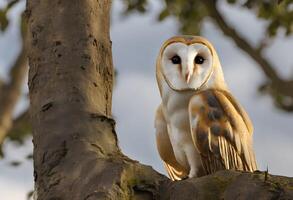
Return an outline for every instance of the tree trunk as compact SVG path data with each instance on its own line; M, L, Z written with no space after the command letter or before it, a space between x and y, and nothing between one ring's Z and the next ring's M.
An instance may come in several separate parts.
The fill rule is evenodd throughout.
M91 1L65 0L29 0L27 6L30 41L29 61L30 65L29 76L29 85L31 108L31 114L33 129L35 183L38 199L73 199L71 200L106 198L115 199L119 196L133 195L129 185L134 186L151 174L163 178L148 167L143 167L122 155L117 144L117 139L114 127L115 123L111 116L111 107L113 72L111 50L111 42L109 38L109 20L110 0ZM139 173L137 178L135 172ZM127 179L126 183L123 179Z
M150 167L142 165L128 158L122 154L117 144L117 137L115 131L115 123L111 116L111 105L113 74L111 47L111 42L109 38L109 20L110 0L41 0L28 0L26 14L28 18L29 37L30 41L29 61L30 67L29 73L30 111L33 129L34 157L35 195L38 200L82 200L105 199L191 199L200 191L206 191L207 184L201 184L200 179L193 179L177 182L171 182L164 176L159 174ZM221 176L217 174L209 177ZM225 191L222 186L220 192ZM210 179L204 176L205 180ZM229 185L225 181L225 186Z

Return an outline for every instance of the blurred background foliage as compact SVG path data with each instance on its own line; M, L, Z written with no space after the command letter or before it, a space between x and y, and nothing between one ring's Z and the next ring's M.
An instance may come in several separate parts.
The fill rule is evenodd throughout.
M264 73L266 80L257 88L261 94L270 95L276 107L286 112L293 112L293 77L288 79L281 77L278 71L279 66L273 65L263 54L264 50L269 47L273 40L282 35L291 36L293 28L293 0L226 0L231 6L242 7L255 15L258 19L266 22L263 38L259 40L258 44L253 44L229 23L225 14L219 7L220 0L160 0L164 4L157 16L157 21L163 21L170 17L176 19L178 23L178 33L185 34L200 35L203 25L206 20L212 20L213 22L223 34L234 42L238 48L245 52L249 57L257 63L257 67ZM26 42L25 37L26 28L25 23L25 14L19 17L21 20L19 29L22 36L22 49L14 63L10 68L9 78L5 80L0 79L0 146L6 140L14 141L20 144L31 134L31 128L29 120L28 108L17 116L13 115L16 105L21 98L27 98L28 95L24 93L22 87L27 74ZM150 0L119 0L124 2L125 7L123 15L130 15L136 11L143 14L149 11ZM0 9L0 35L6 31L10 24L8 14L11 9L19 3L26 0L5 0L7 4ZM18 161L12 161L10 165L17 166L20 164ZM32 159L31 155L27 155L27 159Z
M25 81L27 77L28 65L26 53L27 53L25 34L26 36L26 25L24 15L20 15L19 18L19 32L21 36L21 43L22 41L21 49L18 55L15 60L9 68L8 74L9 78L0 78L0 156L4 158L4 154L2 150L2 146L5 141L11 141L21 146L27 138L31 135L31 126L29 121L29 117L28 108L20 112L16 112L16 108L20 101L24 99L28 99L28 95L24 88ZM9 27L11 22L9 15L10 11L21 2L24 0L13 0L11 1L6 1L6 5L0 9L0 37L5 34ZM16 167L20 165L22 161L15 160L10 161L10 165ZM26 159L31 160L31 154L26 156Z
M268 59L263 56L263 52L275 38L280 36L283 32L287 37L291 35L293 30L293 0L287 0L227 0L225 1L233 6L240 7L253 13L258 19L266 22L263 38L256 45L251 43L238 31L234 27L230 25L225 15L219 7L220 0L162 0L164 3L164 7L158 15L157 18L161 22L169 17L175 18L178 22L178 31L182 34L201 35L202 26L205 20L212 20L215 24L223 33L227 37L234 41L238 48L248 54L248 56L256 62L267 78L265 82L258 87L258 90L263 94L269 94L273 99L276 106L284 111L289 112L293 112L293 78L287 79L281 77L277 70L279 66L274 66ZM143 13L147 12L150 1L148 0L124 0L125 4L125 14L130 14L133 12L138 12Z

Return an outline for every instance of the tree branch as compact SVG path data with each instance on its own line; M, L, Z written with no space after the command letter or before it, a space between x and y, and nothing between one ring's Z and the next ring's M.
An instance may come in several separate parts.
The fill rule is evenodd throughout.
M22 145L23 141L26 137L26 136L31 135L31 127L29 111L28 109L21 114L15 119L13 120L13 124L7 135L7 136L10 140L18 142Z
M205 5L209 12L212 18L225 35L232 39L238 47L248 54L251 57L255 60L267 77L276 82L280 82L281 80L279 76L272 65L262 56L260 52L249 44L244 37L229 25L221 14L216 6L217 1L215 0L204 0L201 2Z
M9 83L3 85L0 92L1 96L0 97L0 145L2 144L5 138L12 126L13 116L13 112L21 94L21 89L24 79L26 76L27 68L28 68L27 64L27 60L26 49L24 46L23 48L10 72L10 76L11 78Z
M266 76L270 80L267 85L269 89L268 91L274 99L276 106L288 112L292 111L293 103L293 80L288 80L282 79L275 69L276 68L272 64L268 62L268 59L264 58L259 48L255 48L251 45L247 41L244 37L228 24L222 15L219 11L217 7L217 0L203 0L202 2L206 7L210 14L210 16L222 31L225 35L232 39L238 47L248 54L258 65Z

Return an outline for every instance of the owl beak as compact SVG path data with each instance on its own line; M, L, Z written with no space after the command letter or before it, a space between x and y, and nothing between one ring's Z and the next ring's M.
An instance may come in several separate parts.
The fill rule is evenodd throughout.
M187 74L186 72L185 79L188 84L189 83L191 76L192 75L188 72Z

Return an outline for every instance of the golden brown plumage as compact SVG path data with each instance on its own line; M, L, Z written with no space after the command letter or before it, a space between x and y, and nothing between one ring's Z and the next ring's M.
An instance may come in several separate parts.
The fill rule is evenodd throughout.
M248 171L252 171L256 170L256 163L252 147L251 139L252 133L252 125L244 110L237 103L234 99L227 91L215 90L205 90L193 96L191 100L190 99L189 109L191 125L191 132L193 141L201 155L201 159L206 175L222 169L231 169ZM203 104L199 105L192 104L194 101L198 102L199 97L202 103ZM197 118L198 123L193 125L192 121Z

